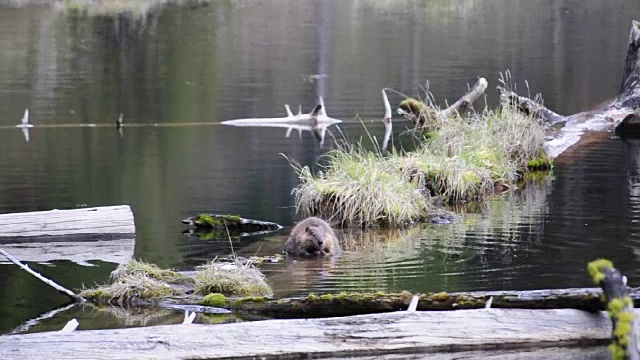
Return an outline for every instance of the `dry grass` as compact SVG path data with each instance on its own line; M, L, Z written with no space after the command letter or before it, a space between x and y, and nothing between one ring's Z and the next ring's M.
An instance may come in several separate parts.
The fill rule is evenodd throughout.
M267 283L264 275L250 262L241 262L234 258L232 262L220 262L216 259L211 262L196 268L197 273L194 278L195 284L195 291L200 294L205 295L211 293L220 293L226 296L272 296L273 293L271 288Z
M271 296L272 292L270 286L266 283L264 275L250 263L241 263L236 260L232 262L221 262L216 259L210 263L196 268L196 274L192 277L183 275L174 271L161 269L155 265L136 260L132 260L128 263L119 266L111 275L111 283L88 289L84 289L80 292L81 296L99 303L121 304L136 304L172 296L184 295L195 287L196 293L205 294L212 292L217 292L230 296Z

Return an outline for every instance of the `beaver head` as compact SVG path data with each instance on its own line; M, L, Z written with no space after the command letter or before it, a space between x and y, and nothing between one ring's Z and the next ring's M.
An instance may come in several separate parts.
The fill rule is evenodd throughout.
M322 227L316 226L309 226L305 228L304 237L306 241L304 243L305 249L308 253L318 255L325 255L326 253L324 250L324 242L327 236L325 231Z

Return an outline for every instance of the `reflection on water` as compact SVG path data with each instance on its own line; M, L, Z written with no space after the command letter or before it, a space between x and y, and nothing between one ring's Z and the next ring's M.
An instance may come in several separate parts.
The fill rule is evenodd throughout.
M263 268L279 296L304 294L310 291L324 292L385 290L396 291L408 290L416 292L444 291L485 290L500 288L519 289L549 286L541 283L516 283L532 269L527 262L528 254L537 251L542 247L543 219L547 212L547 196L551 187L551 178L535 181L523 189L493 199L480 209L475 209L461 217L461 221L447 225L424 225L404 229L370 230L348 229L338 233L341 239L343 254L327 259L314 259L288 260L281 264L263 264ZM240 255L268 255L281 250L286 237L275 237L241 248ZM495 286L496 282L503 283L499 288Z
M387 87L416 96L427 80L438 104L460 97L461 85L485 76L492 88L499 72L509 68L518 79L527 79L533 93L542 92L546 104L561 113L575 113L617 95L631 18L640 18L640 3L620 0L611 2L558 0L551 3L522 0L470 1L322 1L302 0L293 2L265 1L212 2L201 6L164 5L145 10L144 15L52 11L48 6L0 7L0 189L0 213L121 204L131 204L136 222L135 256L165 267L187 269L233 250L241 256L280 254L289 229L297 220L290 191L299 182L285 157L312 167L332 144L320 147L311 132L303 131L300 140L284 136L281 128L236 128L219 125L223 120L249 118L282 113L281 104L290 103L313 106L319 95L331 106L331 116L345 121L338 127L351 141L366 136L357 114L371 134L381 137L385 128L380 90ZM348 290L450 291L590 286L584 264L598 256L610 257L629 277L630 284L640 281L637 143L606 134L587 150L570 152L558 160L553 176L475 207L462 209L460 221L450 225L430 225L394 231L345 231L342 237L345 250L339 257L261 265L279 295ZM5 332L67 301L11 266L0 265L0 331ZM201 212L238 214L289 226L274 236L207 241L183 235L180 220ZM71 289L106 281L115 264L98 263L91 267L63 262L31 265ZM126 325L116 317L79 309L81 328ZM16 126L25 108L31 110L28 142ZM403 146L405 125L396 120L393 136L394 146ZM487 91L487 103L497 104L497 92ZM125 120L121 135L115 122L121 112ZM61 326L68 315L55 316L49 321ZM390 101L395 107L400 98L389 93Z

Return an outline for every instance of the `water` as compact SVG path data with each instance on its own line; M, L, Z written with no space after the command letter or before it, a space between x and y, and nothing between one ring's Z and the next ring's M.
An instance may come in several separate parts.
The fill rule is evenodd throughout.
M270 255L280 252L290 226L297 220L290 191L299 181L283 155L312 166L332 142L321 148L308 132L286 138L284 129L225 128L219 122L235 118L284 116L284 103L310 111L323 94L329 115L346 121L340 127L352 140L365 135L358 114L373 135L382 136L380 88L390 87L411 95L419 94L427 79L438 102L453 101L480 75L490 80L486 101L494 107L498 96L494 89L499 72L510 68L521 91L542 92L546 105L565 115L590 108L618 94L631 18L640 18L640 4L632 1L487 1L307 1L216 2L198 6L163 5L143 14L87 14L44 7L0 7L0 191L0 213L121 204L130 204L135 214L137 232L135 256L165 267L186 269L232 251L227 241L205 241L183 235L180 220L200 212L236 213L246 217L278 222L287 226L281 233L264 238L248 238L232 243L238 255ZM262 265L278 296L354 290L462 291L590 286L585 264L599 255L613 259L635 285L640 281L640 207L638 141L602 134L592 146L561 156L552 175L511 194L498 196L486 204L464 209L460 223L380 232L342 232L344 255L333 259ZM65 303L65 299L11 265L0 265L0 332L8 332L28 320ZM75 308L53 316L30 330L59 329L69 318L78 317L82 328L129 326L180 321L181 314L147 315L124 319L113 314ZM71 289L106 281L115 264L97 262L90 268L65 261L31 265ZM35 127L29 131L29 143L15 127L28 106ZM126 124L141 124L118 133L113 125L121 112ZM97 127L45 127L41 126L92 123Z

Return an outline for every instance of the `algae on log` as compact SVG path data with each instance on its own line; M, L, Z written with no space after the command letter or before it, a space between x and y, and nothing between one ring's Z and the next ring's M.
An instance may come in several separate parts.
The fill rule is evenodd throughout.
M261 318L280 318L284 319L344 316L406 310L413 296L410 292L392 293L376 292L378 293L347 293L316 295L312 294L306 297L275 299L264 297L251 297L228 299L226 304L215 303L217 307L230 309L235 313L248 315ZM568 289L517 291L468 292L460 293L432 293L420 295L417 310L425 311L446 310L477 309L484 308L488 300L492 298L491 308L548 309L557 309L568 308L593 312L605 309L600 299L602 292L599 288L575 288ZM170 305L174 309L195 304L202 304L201 300L195 301L192 296L167 298L160 306ZM640 305L640 288L635 288L631 290L631 298Z
M607 310L612 322L612 341L609 347L613 360L640 360L640 352L637 326L634 311L633 303L626 285L626 280L620 272L614 268L610 261L602 259L598 259L589 263L588 268L594 282L602 287L607 305Z
M182 222L195 227L195 231L190 231L195 235L206 240L218 238L226 238L229 236L240 237L254 235L264 234L281 230L282 226L276 223L256 220L243 218L239 216L233 215L204 214L199 215L182 220Z
M632 23L625 62L623 78L620 91L615 99L593 111L588 111L566 116L559 115L533 100L510 91L502 87L498 87L503 104L508 104L525 113L534 115L549 124L563 124L563 128L551 127L550 131L553 138L545 144L545 149L551 157L556 157L573 145L577 143L586 131L602 131L615 129L619 132L628 131L638 131L639 119L636 110L640 105L640 22L634 20Z

